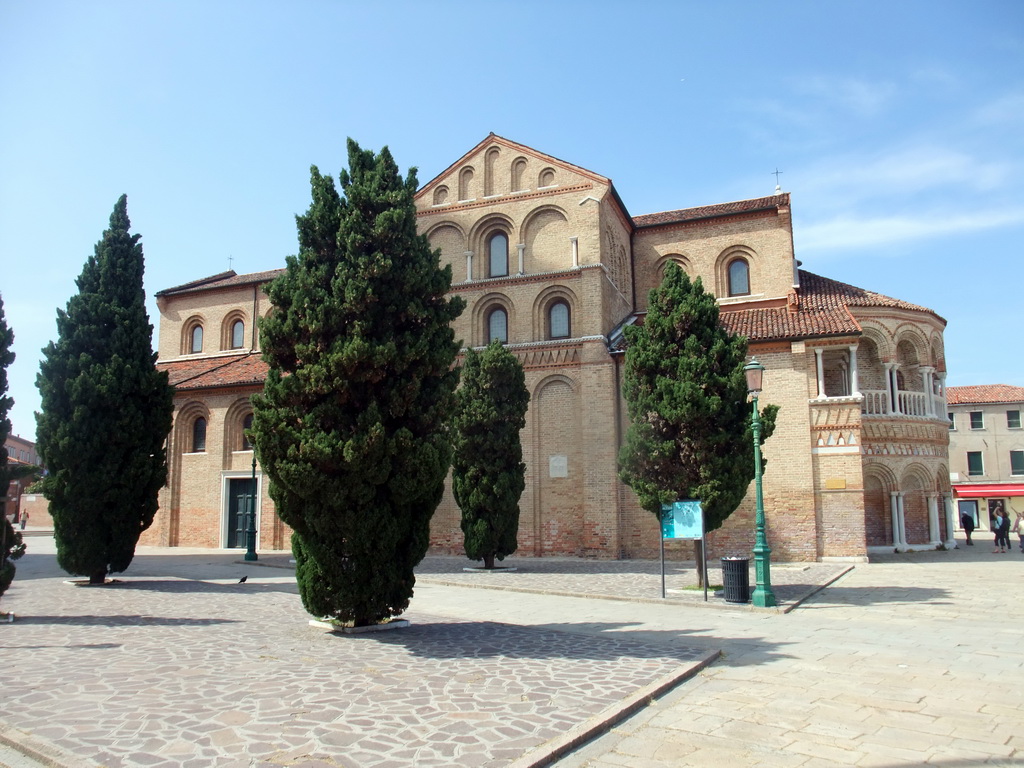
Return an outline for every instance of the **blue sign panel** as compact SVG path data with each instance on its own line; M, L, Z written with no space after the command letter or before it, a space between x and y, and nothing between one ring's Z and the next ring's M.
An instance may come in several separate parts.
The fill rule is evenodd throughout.
M662 539L703 539L703 515L700 500L681 500L662 506Z

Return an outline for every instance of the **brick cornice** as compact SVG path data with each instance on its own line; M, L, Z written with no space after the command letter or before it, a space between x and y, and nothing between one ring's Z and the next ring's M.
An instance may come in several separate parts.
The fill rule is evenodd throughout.
M417 217L450 213L454 211L463 211L498 204L502 204L544 197L555 196L572 192L586 191L595 188L592 183L575 185L567 187L553 187L539 191L520 194L514 193L501 194L483 199L478 199L471 202L459 203L448 205L431 206L417 211Z

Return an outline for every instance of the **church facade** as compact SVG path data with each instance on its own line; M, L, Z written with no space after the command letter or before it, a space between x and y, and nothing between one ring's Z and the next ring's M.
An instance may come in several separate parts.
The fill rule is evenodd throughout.
M500 337L523 363L531 400L522 436L528 483L520 501L519 554L525 556L654 557L659 549L659 527L617 476L617 455L628 423L622 393L624 326L644 320L648 293L674 261L717 297L724 326L749 338L750 353L766 366L760 403L781 405L775 434L766 442L764 488L768 538L776 560L864 559L871 550L934 548L952 543L954 528L949 476L942 317L925 308L803 271L794 255L790 196L778 190L769 197L632 216L608 178L492 134L417 191L418 227L453 270L452 292L467 302L454 330L464 347L480 347ZM260 358L254 320L271 308L261 289L277 271L240 275L230 271L159 292L159 366L168 371L176 392L174 425L168 441L170 476L156 521L142 543L233 548L243 546L246 515L255 508L260 549L288 548L288 532L274 512L265 481L244 434L251 417L250 395L259 390L267 368ZM709 557L750 553L754 533L752 488L745 502L709 540ZM462 553L459 511L449 491L432 520L432 552ZM689 544L671 541L669 551L689 556Z

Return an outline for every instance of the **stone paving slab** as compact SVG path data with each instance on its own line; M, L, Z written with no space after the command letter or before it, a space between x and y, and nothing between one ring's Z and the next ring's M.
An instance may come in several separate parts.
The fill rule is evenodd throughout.
M641 560L610 561L561 558L534 558L510 557L500 564L515 568L514 572L466 572L462 569L468 561L458 557L427 556L416 569L417 583L497 589L537 593L688 605L698 604L729 609L754 609L751 605L728 603L710 591L705 605L703 589L697 589L698 575L693 562L665 562L666 599L661 597L661 561ZM788 563L771 565L771 581L780 612L787 612L853 568L851 563ZM723 584L720 561L708 561L708 586ZM753 563L750 559L748 579L751 587L755 584Z
M584 740L642 702L695 672L718 655L708 649L644 642L628 635L585 638L553 628L537 629L502 623L498 614L473 622L409 611L410 627L390 632L341 637L309 626L290 573L250 567L247 584L237 584L238 565L228 561L184 560L141 555L117 585L100 588L68 586L51 560L29 554L19 564L18 577L4 598L4 609L17 613L17 620L0 628L5 658L19 660L0 669L0 685L4 689L3 724L66 752L69 766L91 761L113 768L136 766L469 766L541 765L569 732ZM166 573L183 567L204 578L186 579Z

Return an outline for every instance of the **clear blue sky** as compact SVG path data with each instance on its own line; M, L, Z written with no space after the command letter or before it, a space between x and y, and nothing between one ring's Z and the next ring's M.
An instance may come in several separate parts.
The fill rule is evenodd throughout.
M611 178L632 215L762 196L774 191L776 167L793 202L797 255L812 272L930 307L946 319L947 384L1024 383L1021 245L1024 241L1024 1L725 2L320 2L3 0L0 4L0 287L18 358L10 370L14 433L33 437L39 352L55 335L56 309L65 305L119 195L126 192L134 231L143 234L151 322L156 326L155 291L232 268L241 273L276 268L296 249L294 215L309 206L308 166L335 175L344 163L348 135L370 149L388 145L401 167L418 166L421 183L432 178L492 131Z

